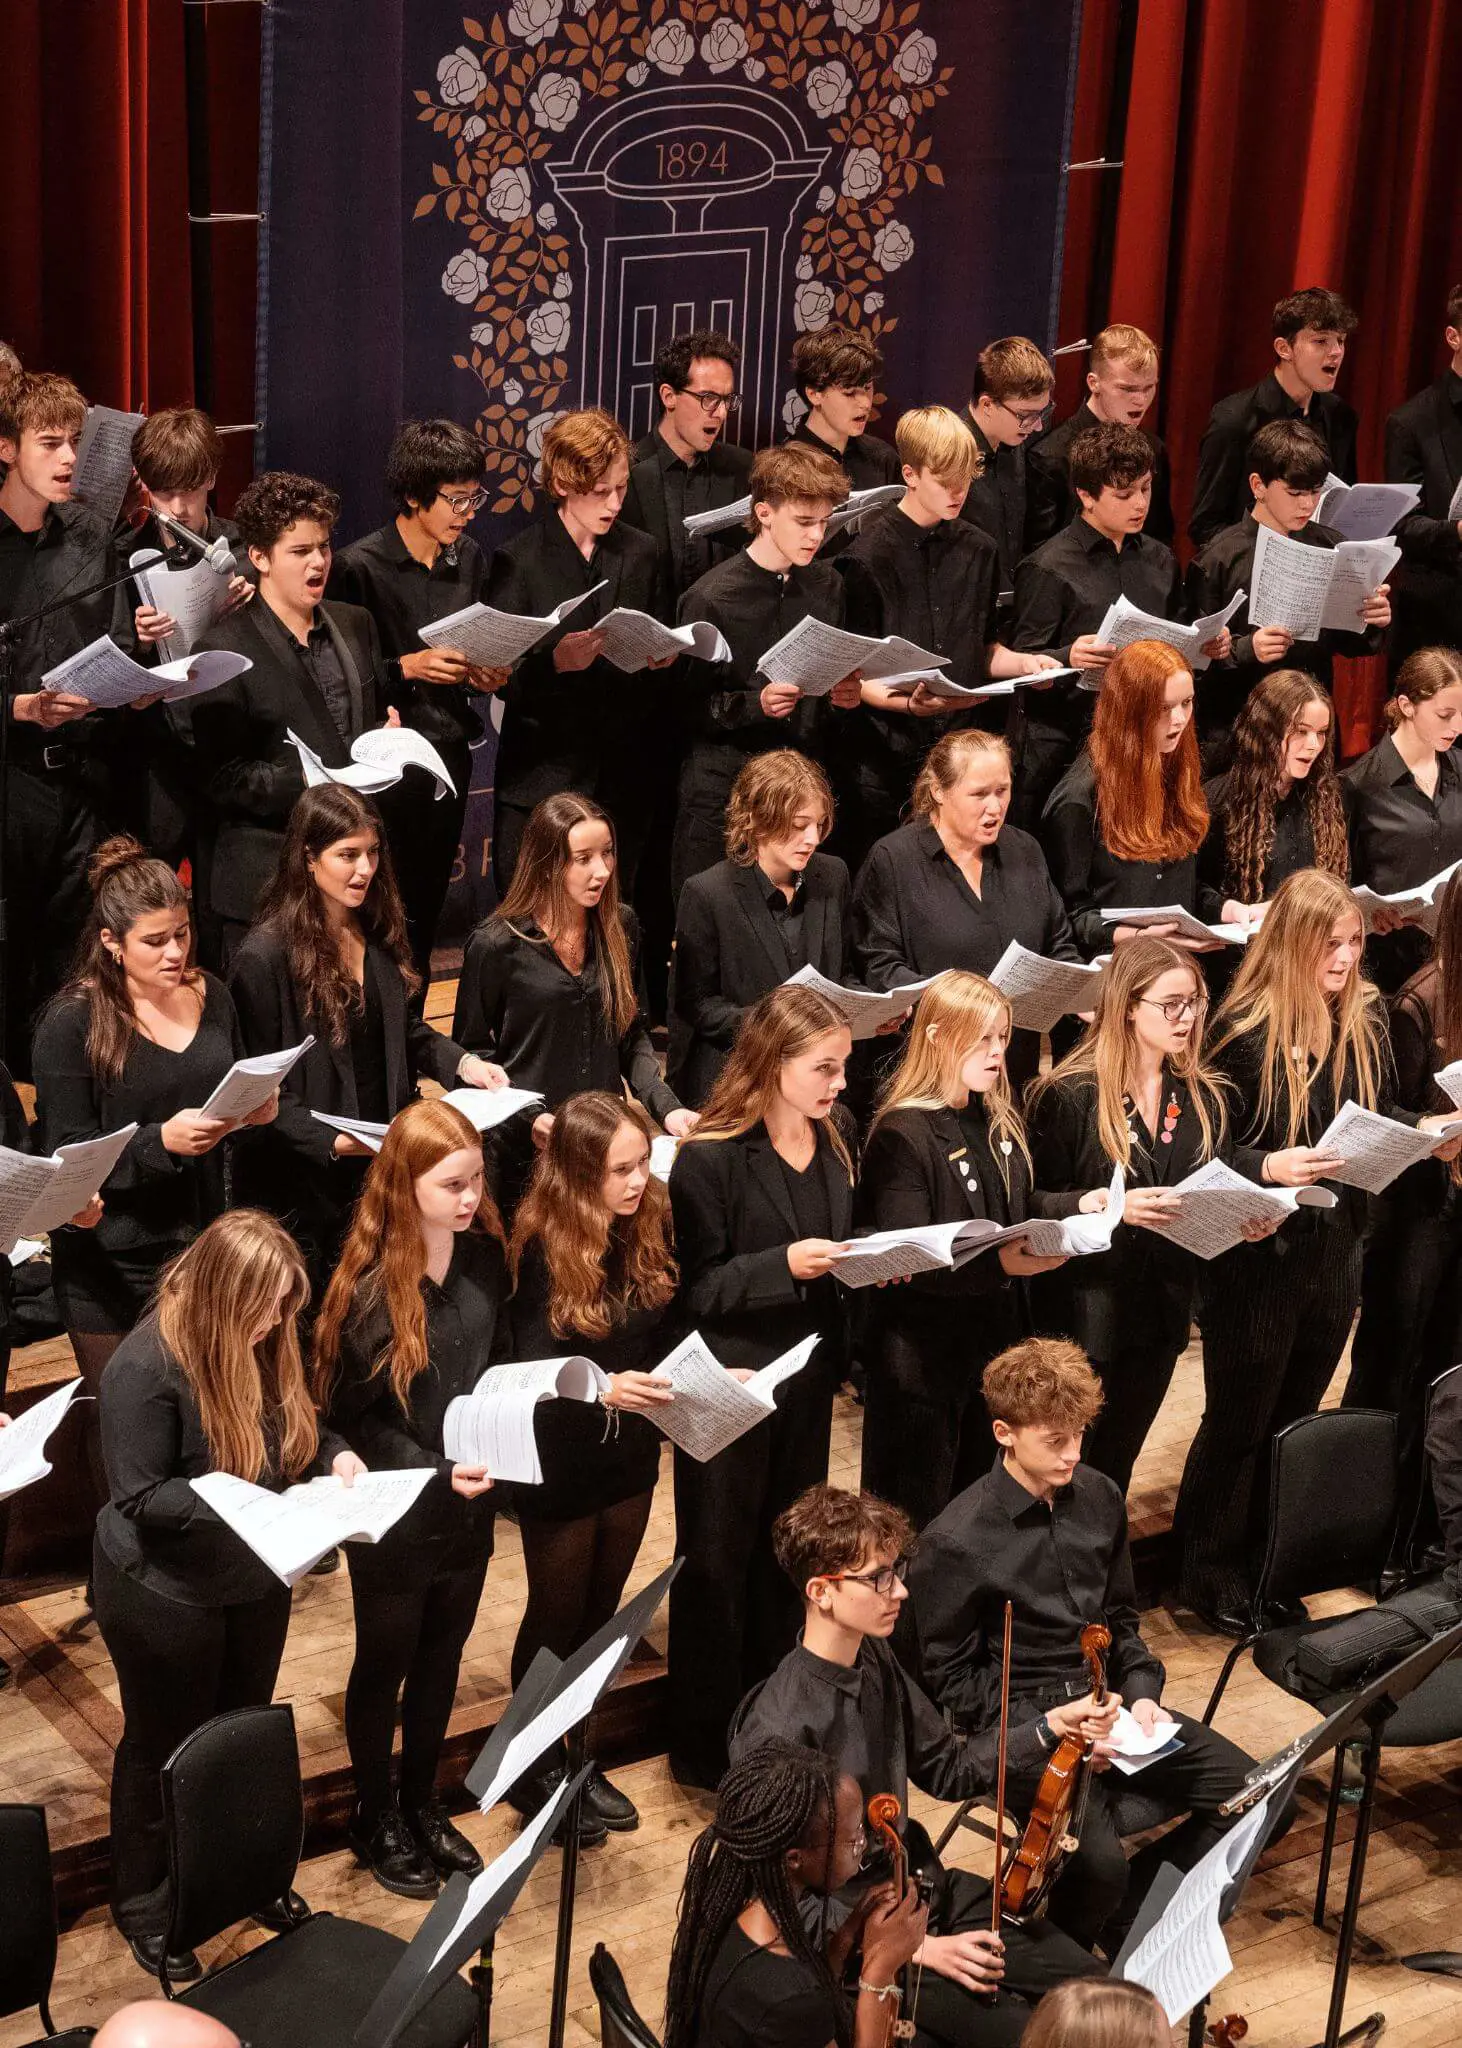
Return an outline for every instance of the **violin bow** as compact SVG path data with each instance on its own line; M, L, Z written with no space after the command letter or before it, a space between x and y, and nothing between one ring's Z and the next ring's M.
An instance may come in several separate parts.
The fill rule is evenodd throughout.
M1001 1930L1002 1898L1004 1879L1004 1865L1007 1764L1013 1620L1013 1603L1007 1599L1004 1609L1001 1675L1001 1692L995 1825L995 1865L992 1889L991 1932L998 1937Z

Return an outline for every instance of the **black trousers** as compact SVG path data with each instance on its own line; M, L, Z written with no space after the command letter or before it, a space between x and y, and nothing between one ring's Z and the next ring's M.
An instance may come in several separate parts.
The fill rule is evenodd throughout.
M32 1029L35 1016L66 979L81 930L92 905L85 870L103 832L96 811L80 784L65 770L48 773L12 764L8 776L9 811L4 845L5 887L10 932L6 952L6 1043L3 1053L14 1079L29 1079Z
M1320 1221L1297 1216L1286 1228L1290 1235L1238 1247L1207 1265L1201 1278L1205 1412L1186 1462L1174 1519L1182 1542L1181 1592L1185 1601L1210 1612L1246 1606L1254 1584L1254 1562L1267 1519L1270 1446L1278 1429L1316 1409L1343 1353L1360 1292L1361 1248L1342 1211Z
M988 1470L993 1453L989 1419L981 1390L982 1369L1001 1351L1025 1334L1018 1298L1013 1288L954 1298L943 1318L897 1318L896 1305L875 1304L873 1325L862 1350L865 1366L865 1402L860 1483L863 1489L902 1508L919 1530L940 1513L952 1498Z
M671 893L676 906L685 881L717 864L725 855L725 810L735 778L749 757L732 748L693 741L680 769L671 861Z
M453 872L461 854L463 828L472 771L472 753L466 740L433 740L456 787L456 794L447 793L437 800L434 779L419 768L406 772L400 783L377 798L386 827L395 873L405 912L412 963L424 989L430 982L433 944Z
M345 1732L364 1820L370 1828L391 1802L391 1756L399 1696L402 1734L399 1802L409 1811L417 1811L431 1798L454 1698L463 1650L475 1622L490 1555L490 1546L464 1554L461 1547L407 1550L401 1545L385 1556L362 1557L362 1546L346 1546L357 1643L345 1697Z
M176 1745L217 1713L271 1701L290 1619L290 1590L282 1584L255 1601L210 1607L193 1606L162 1596L118 1569L98 1542L93 1555L94 1613L119 1680L124 1726L114 1759L111 1793L112 1912L117 1925L129 1936L166 1933L169 1910L160 1772Z
M1140 1338L1136 1342L1121 1343L1110 1358L1092 1357L1092 1365L1102 1382L1104 1405L1082 1452L1084 1462L1107 1475L1126 1493L1130 1485L1133 1468L1170 1387L1180 1350L1154 1337Z
M669 1606L669 1718L672 1764L679 1774L703 1785L714 1786L726 1767L726 1736L732 1714L749 1688L767 1676L794 1643L801 1620L801 1599L772 1557L770 1533L773 1522L807 1487L825 1480L829 1466L833 1386L826 1372L809 1384L807 1368L783 1389L777 1413L704 1465L675 1452L676 1548L685 1561L671 1588Z
M914 2013L918 2048L1017 2048L1035 2005L1047 1991L1070 1978L1105 1975L1102 1963L1048 1918L1023 1927L1004 1927L1005 1975L1000 1991L988 2000L927 1968L922 1972ZM939 1936L989 1928L990 1882L972 1873L957 1870L943 1872L931 1905L930 1930Z

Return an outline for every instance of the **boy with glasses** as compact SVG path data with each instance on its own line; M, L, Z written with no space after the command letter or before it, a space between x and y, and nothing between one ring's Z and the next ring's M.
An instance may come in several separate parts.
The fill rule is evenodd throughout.
M923 1970L918 2007L919 2038L985 2048L1018 2042L1030 2002L1067 1977L1100 1973L1097 1961L1051 1924L1007 1925L1000 1938L990 1934L990 1884L984 1877L942 1867L923 1827L907 1817L909 1783L939 1800L965 1800L994 1791L998 1740L989 1732L970 1742L953 1733L932 1702L900 1666L888 1644L904 1604L913 1530L902 1511L870 1496L825 1485L809 1489L774 1523L773 1542L778 1562L803 1595L804 1629L797 1645L738 1708L729 1738L733 1764L773 1737L817 1749L858 1782L864 1803L877 1792L892 1792L905 1815L901 1825L911 1869L933 1880L929 1930L914 1966ZM1077 1697L1053 1709L1052 1725L1061 1735L1105 1731L1112 1717ZM1033 1718L1010 1732L1009 1764L1039 1772L1045 1752ZM886 1875L879 1860L870 1860L860 1877L862 1889ZM856 1902L857 1885L837 1896L846 1914Z
M1042 534L1053 527L1051 483L1028 459L1028 446L1050 421L1055 370L1038 347L1023 336L1008 336L991 343L978 355L966 417L975 437L981 465L967 495L962 516L988 534L997 546L1000 569L998 624L1003 639L1011 622L1016 566Z

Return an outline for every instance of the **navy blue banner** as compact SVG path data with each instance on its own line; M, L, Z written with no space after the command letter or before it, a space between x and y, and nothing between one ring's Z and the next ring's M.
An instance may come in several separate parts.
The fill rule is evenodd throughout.
M975 349L1008 331L1052 338L1068 120L1081 0L644 0L483 0L474 13L440 0L276 0L266 19L260 379L261 463L320 475L343 493L345 540L387 516L380 476L393 427L401 416L442 412L475 425L488 446L493 494L477 533L487 547L533 510L541 436L557 411L588 402L608 406L637 437L654 425L653 353L671 334L704 324L729 330L743 347L741 440L755 447L783 436L801 413L786 365L796 335L838 322L876 339L887 359L884 428L910 403L965 400ZM454 917L460 927L489 905L490 743L481 750Z

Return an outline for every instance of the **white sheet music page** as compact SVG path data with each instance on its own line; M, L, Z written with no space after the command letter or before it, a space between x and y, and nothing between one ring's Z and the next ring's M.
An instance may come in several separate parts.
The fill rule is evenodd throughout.
M1259 1800L1183 1878L1164 1914L1129 1956L1121 1974L1125 1980L1146 1986L1159 2001L1171 2024L1175 2025L1231 1972L1232 1962L1219 1919L1221 1901L1268 1815L1269 1797Z
M618 607L604 616L596 628L605 634L604 658L625 672L643 671L651 661L663 661L685 653L709 663L726 663L732 658L729 646L717 627L709 621L692 622L672 629L652 616L630 608Z
M1334 571L1331 549L1300 542L1260 525L1257 532L1252 589L1249 601L1250 628L1272 626L1287 629L1297 640L1315 640L1319 637Z
M85 505L110 527L115 526L133 474L132 441L145 420L143 413L126 412L100 405L89 408L78 442L72 490L75 499Z
M552 1697L539 1713L508 1741L494 1776L479 1802L479 1810L486 1814L533 1764L591 1712L625 1650L622 1636L603 1651L580 1676Z
M1366 631L1366 622L1362 614L1362 605L1390 576L1401 555L1399 545L1388 539L1365 541L1358 540L1342 542L1332 553L1333 573L1321 617L1322 628L1360 634Z
M1444 1126L1440 1132L1423 1132L1346 1100L1315 1144L1315 1150L1342 1155L1345 1164L1325 1178L1377 1195L1407 1168L1428 1157L1444 1138L1462 1130L1462 1123Z
M1094 1007L1106 962L1085 963L1055 960L1039 955L1012 939L988 979L1007 997L1016 1027L1042 1032L1049 1032L1063 1016Z
M848 988L835 983L808 964L789 977L785 984L811 988L839 1010L855 1041L874 1037L880 1028L913 1007L924 990L940 977L935 976L885 992Z
M0 1503L48 1475L53 1467L44 1455L47 1442L75 1398L84 1393L84 1383L78 1379L65 1384L29 1407L0 1430Z
M312 1034L298 1045L274 1053L250 1056L236 1061L212 1091L200 1111L202 1115L223 1120L240 1120L260 1109L280 1087L289 1073L315 1042Z
M219 620L228 604L230 578L219 574L201 557L180 568L172 568L156 559L156 550L134 551L129 560L143 603L175 619L175 632L157 643L165 661L187 656L197 641Z
M456 649L475 665L490 668L511 668L524 654L599 590L606 588L603 580L589 590L565 600L544 617L532 617L501 612L478 602L421 628L418 636L427 646Z

